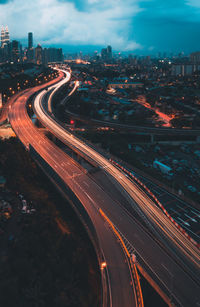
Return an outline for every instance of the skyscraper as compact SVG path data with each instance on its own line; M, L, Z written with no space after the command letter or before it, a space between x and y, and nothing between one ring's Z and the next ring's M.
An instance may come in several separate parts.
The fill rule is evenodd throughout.
M111 59L112 57L112 47L111 46L107 46L107 55L108 59Z
M101 51L101 56L103 60L106 60L107 58L107 49L105 48L104 47Z
M111 46L107 46L107 48L103 48L101 51L101 56L103 60L111 60L112 58L112 47Z
M31 49L33 46L33 34L34 33L30 32L28 34L28 49Z
M10 41L10 37L8 28L6 25L5 32L4 40L5 44L8 44Z
M5 30L3 26L2 25L1 34L1 47L5 47L4 46L9 44L10 40L9 31L8 32L8 28L6 25Z
M33 40L33 34L34 33L30 32L28 34L28 47L26 55L27 55L27 61L31 63L34 62L34 55Z
M5 34L4 28L2 25L1 32L1 47L3 47L4 46Z
M42 63L42 55L43 51L41 45L40 47L39 43L35 49L35 58L36 64L41 65Z
M12 61L15 63L20 62L20 43L18 41L14 40L12 42Z

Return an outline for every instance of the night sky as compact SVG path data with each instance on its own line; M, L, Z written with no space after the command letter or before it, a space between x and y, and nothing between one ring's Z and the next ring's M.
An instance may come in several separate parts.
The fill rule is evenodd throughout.
M185 53L200 50L200 0L36 0L32 1L16 0L0 0L0 24L4 25L8 25L12 39L18 39L26 43L27 32L33 32L35 44L40 43L46 46L54 45L64 47L65 50L72 48L79 50L86 48L89 50L94 50L108 44L112 45L114 50L135 52L142 54L152 54L159 51L176 52L184 51Z

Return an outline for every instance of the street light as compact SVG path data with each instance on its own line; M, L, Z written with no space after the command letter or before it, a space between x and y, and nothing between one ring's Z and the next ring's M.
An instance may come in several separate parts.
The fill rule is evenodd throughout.
M106 262L102 262L101 265L101 270L103 270L107 265L107 263Z

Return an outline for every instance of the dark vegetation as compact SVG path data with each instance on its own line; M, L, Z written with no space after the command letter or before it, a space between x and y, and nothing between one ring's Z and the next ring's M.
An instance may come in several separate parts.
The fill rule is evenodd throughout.
M21 144L15 139L12 139L4 141L0 141L1 155L0 168L7 180L7 188L13 193L17 192L21 193L28 202L32 201L36 210L35 214L22 214L19 208L21 201L15 196L13 207L15 213L8 222L8 228L11 227L13 234L13 240L5 240L6 227L4 232L0 237L1 250L0 255L0 306L5 307L13 306L20 307L42 307L91 306L99 306L100 302L100 276L96 256L94 250L82 225L66 200L62 198L54 187L30 157L29 153L25 151Z

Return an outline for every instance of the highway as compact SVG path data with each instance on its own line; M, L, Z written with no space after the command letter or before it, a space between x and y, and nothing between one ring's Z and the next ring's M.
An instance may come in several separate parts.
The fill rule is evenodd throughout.
M90 189L94 184L80 167L66 154L48 139L34 126L27 113L25 105L27 100L37 90L33 89L19 98L12 106L9 113L9 120L16 134L27 149L28 149L30 143L40 155L64 181L70 188L85 207L95 226L100 244L107 266L110 290L109 294L111 302L109 306L137 306L135 296L134 286L131 285L131 274L126 257L120 245L117 241L113 233L103 219L98 210L99 203L96 203L93 199L93 189Z
M139 206L145 214L165 232L165 233L182 251L184 253L199 267L200 265L200 254L198 249L180 232L154 203L138 186L138 185L129 180L127 177L110 162L96 151L90 147L82 141L77 138L72 134L59 125L56 121L47 114L42 106L42 98L45 94L45 90L36 97L34 105L36 115L40 120L43 124L46 127L56 135L60 139L71 146L77 149L82 153L89 157L93 160L111 176L115 179L118 183ZM58 89L60 86L58 83Z
M65 76L65 78L58 83L57 84L56 86L52 85L52 86L48 88L48 91L52 90L55 86L55 89L51 92L48 103L48 108L49 112L53 113L52 112L51 101L53 96L58 89L59 88L61 87L68 82L69 82L70 78L71 78L71 74L70 71L66 71L60 70L60 72L62 72Z
M120 171L111 164L108 160L66 131L48 116L41 107L41 99L45 92L42 92L36 97L35 104L37 115L44 124L60 138L64 138L70 146L73 146L93 159L100 165L100 171L107 180L107 188L100 185L89 175L84 172L80 172L80 169L73 160L40 133L33 125L27 114L25 106L27 99L32 93L31 92L19 98L12 107L9 113L9 119L12 126L17 135L27 148L31 144L35 149L61 177L85 206L98 232L108 266L112 289L111 290L113 302L116 296L116 303L112 306L131 306L134 299L132 288L130 286L130 274L126 265L122 266L124 259L124 254L115 241L112 234L107 226L98 213L98 209L101 208L120 231L129 243L129 247L136 253L139 262L159 285L178 306L199 306L200 302L198 272L199 274L199 251L193 246L174 227L142 191L135 185ZM163 234L166 241L169 245L173 246L174 250L167 249L150 235L126 209L120 199L127 202L144 213L154 226L155 230ZM117 269L115 265L116 257L118 260L118 270L114 274L114 269L112 265ZM120 197L115 198L120 193ZM116 273L118 277L116 280Z
M193 136L200 136L200 130L198 129L182 129L163 127L154 127L140 126L125 124L117 123L105 120L105 121L92 118L88 118L78 114L73 113L68 110L65 111L73 118L73 119L81 121L85 123L89 123L90 125L104 127L108 127L121 130L121 131L138 132L147 134L168 135L172 135Z
M7 121L9 109L14 102L22 95L28 90L23 90L25 91L22 91L12 96L8 101L2 108L0 115L0 125L4 124Z
M10 109L16 100L20 97L27 93L30 89L26 89L17 93L11 97L9 99L5 105L3 105L0 115L0 125L5 123L8 119L8 114ZM40 85L36 87L34 87L35 90L33 91L38 91L43 88L46 87L51 86L56 83L63 79L64 75L64 72L60 72L60 73L59 77L51 81L50 81L44 85ZM65 81L66 83L66 78Z
M35 110L38 117L49 130L53 132L57 137L65 142L69 145L79 150L83 153L91 158L95 161L108 173L117 181L120 186L122 186L141 208L145 214L147 216L151 219L153 223L157 225L159 229L175 243L179 250L181 250L189 260L190 262L194 262L199 270L199 250L182 234L177 229L168 219L154 204L147 196L143 191L142 191L135 185L122 173L117 169L103 157L96 152L74 136L70 133L66 131L54 120L46 113L42 107L42 98L44 94L42 92L36 97L35 104ZM121 230L121 226L119 229Z
M145 184L150 190L154 194L169 213L174 219L178 223L185 229L192 238L200 244L200 210L198 210L198 206L193 206L175 195L171 193L165 188L162 185L162 184L153 178L149 178L142 172L136 169L132 169L130 165L127 165L127 169Z

